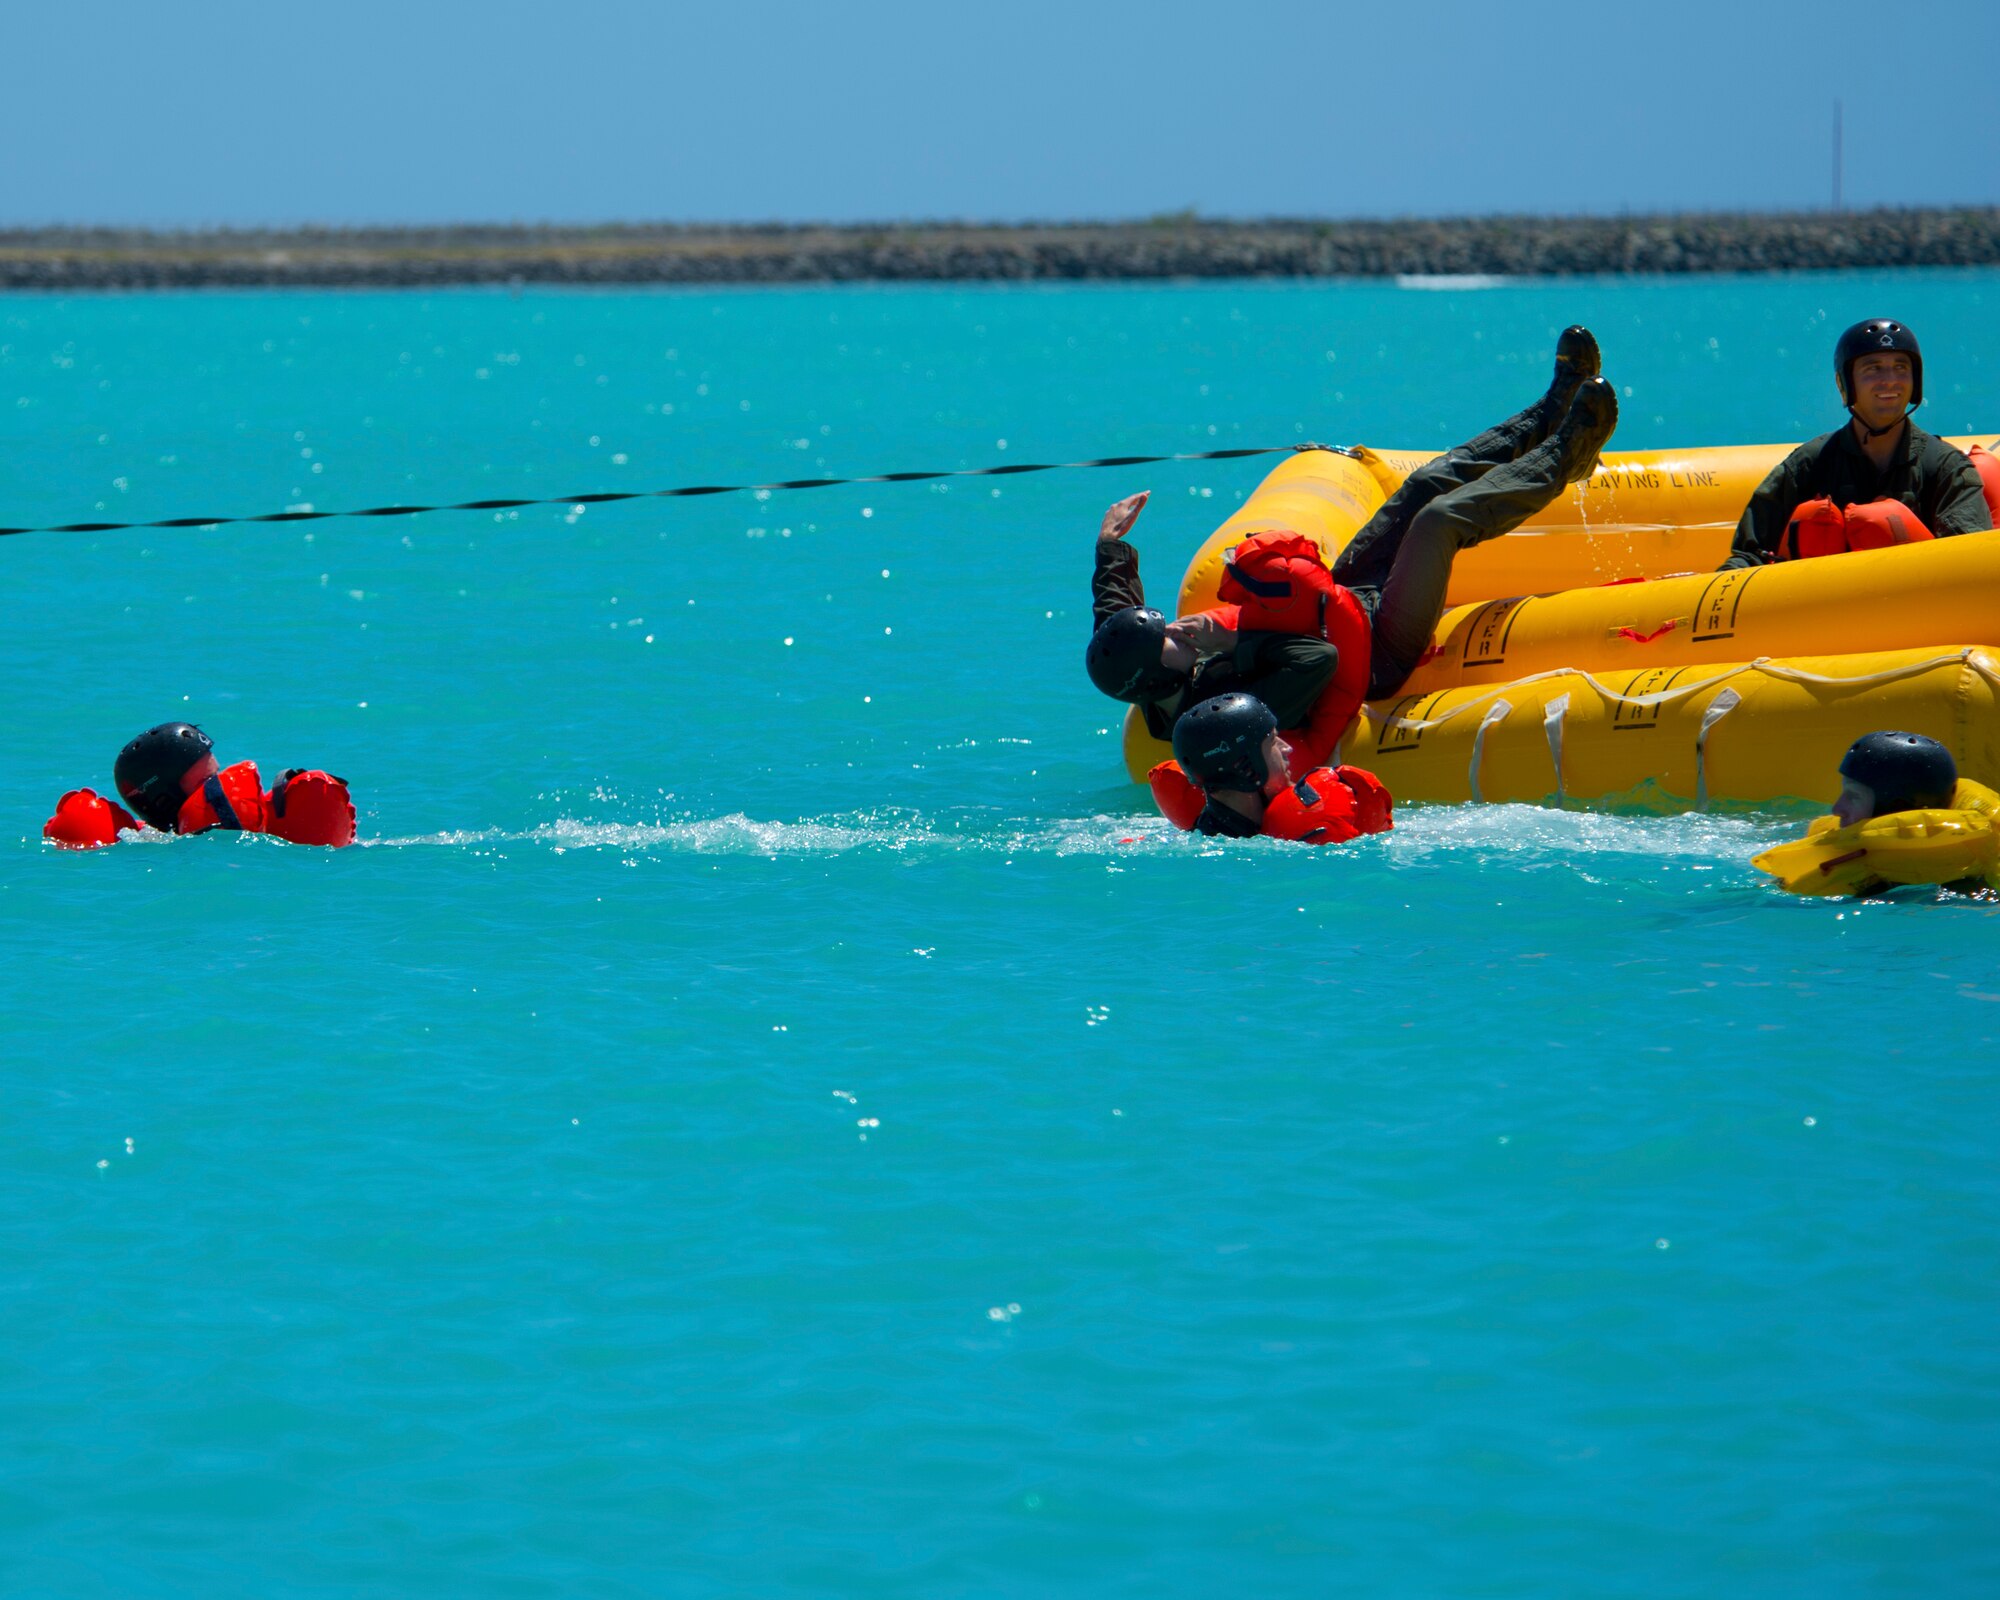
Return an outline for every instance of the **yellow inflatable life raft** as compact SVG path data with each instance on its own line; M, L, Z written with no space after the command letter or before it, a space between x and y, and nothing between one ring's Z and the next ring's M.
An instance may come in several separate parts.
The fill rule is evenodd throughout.
M1961 779L1948 808L1899 812L1843 827L1831 816L1815 820L1806 838L1779 846L1754 857L1753 865L1772 876L1787 892L1811 896L1874 893L1888 886L1978 883L2000 889L2000 795L1982 784Z
M1607 454L1595 473L1518 530L1460 555L1432 650L1395 699L1370 703L1340 746L1340 760L1377 771L1399 801L1637 802L1672 807L1827 797L1842 753L1861 733L1895 727L1936 737L1974 780L2000 784L2000 532L1718 573L1738 517L1757 486L1790 445ZM1281 463L1197 552L1180 587L1180 614L1216 604L1224 552L1255 532L1284 527L1311 536L1329 562L1427 454L1362 450L1301 452ZM1170 753L1133 711L1125 719L1125 758L1135 782ZM1994 435L1952 440L1965 449Z
M1606 453L1596 471L1511 534L1463 553L1455 562L1447 596L1447 609L1505 597L1536 595L1680 574L1712 574L1728 556L1735 527L1757 486L1795 446L1772 444ZM1224 551L1254 533L1281 526L1318 540L1330 560L1410 474L1437 453L1383 451L1364 446L1348 451L1303 451L1287 458L1203 544L1187 569L1179 596L1182 614L1216 604ZM1995 447L2000 435L1953 436L1947 441L1960 448Z

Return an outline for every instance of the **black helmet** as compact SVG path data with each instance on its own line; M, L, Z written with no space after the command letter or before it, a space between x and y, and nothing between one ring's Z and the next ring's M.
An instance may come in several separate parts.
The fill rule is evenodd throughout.
M1839 768L1841 776L1874 791L1874 815L1881 816L1901 811L1949 806L1957 781L1956 763L1946 747L1934 739L1906 732L1880 731L1863 736L1849 748Z
M1910 357L1912 372L1911 411L1921 405L1923 398L1923 367L1921 350L1914 334L1905 326L1893 320L1877 318L1857 323L1842 334L1837 342L1834 363L1843 403L1851 409L1854 403L1853 367L1863 356L1882 351L1901 351Z
M1181 716L1174 727L1171 746L1182 770L1199 788L1244 791L1262 790L1268 774L1262 750L1267 737L1278 729L1276 717L1263 702L1246 693L1232 692L1199 703Z
M1163 666L1161 656L1166 637L1167 619L1158 610L1133 606L1117 611L1098 626L1086 650L1086 669L1096 688L1114 699L1133 703L1161 699L1186 683L1186 675Z
M150 729L131 740L118 755L114 769L114 781L121 796L142 821L161 831L172 831L185 797L181 780L189 770L213 752L212 740L198 728L188 723L168 723Z

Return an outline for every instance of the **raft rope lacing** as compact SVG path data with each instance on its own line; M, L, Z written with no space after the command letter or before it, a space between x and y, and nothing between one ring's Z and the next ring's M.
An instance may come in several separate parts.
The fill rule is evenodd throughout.
M1440 726L1482 706L1486 708L1474 736L1467 769L1468 796L1475 804L1483 801L1480 777L1488 734L1511 714L1515 704L1502 696L1542 682L1573 677L1591 685L1605 700L1648 708L1720 687L1703 717L1696 741L1696 810L1708 810L1707 742L1716 724L1741 703L1741 693L1728 682L1749 671L1800 684L1867 687L1922 674L1944 666L1961 665L1981 674L1996 690L2000 690L2000 667L1991 653L1977 646L1868 674L1840 676L1812 672L1759 657L1746 664L1733 666L1699 682L1633 696L1614 689L1586 669L1554 668L1492 687L1432 719L1415 719L1390 714L1377 737L1404 731L1422 732ZM1543 725L1554 769L1557 803L1562 804L1565 786L1563 767L1564 726L1571 703L1567 690L1544 704Z
M255 515L190 516L144 521L97 521L41 526L0 527L0 536L40 533L86 533L151 529L205 528L231 524L288 523L345 518L396 517L441 512L492 511L555 505L583 506L627 501L748 493L764 494L863 484L892 484L1181 462L1229 460L1279 453L1332 450L1349 455L1350 450L1313 443L1288 445L1155 455L1128 455L1073 462L1008 464L971 469L895 472L862 476L799 479L756 484L693 485L642 491L596 492L544 497L487 499L435 505L390 505L351 510L293 510Z
M1708 690L1750 671L1793 683L1861 688L1891 682L1955 664L1970 667L2000 691L2000 661L1984 647L1967 647L1960 650L1868 674L1839 676L1811 672L1764 657L1731 666L1708 679L1633 696L1612 688L1589 670L1570 667L1554 668L1494 686L1431 719L1417 719L1391 714L1383 724L1384 732L1408 731L1420 733L1443 725L1507 693L1550 680L1573 677L1589 684L1603 699L1637 707L1662 705ZM1502 700L1484 720L1497 723L1512 705Z

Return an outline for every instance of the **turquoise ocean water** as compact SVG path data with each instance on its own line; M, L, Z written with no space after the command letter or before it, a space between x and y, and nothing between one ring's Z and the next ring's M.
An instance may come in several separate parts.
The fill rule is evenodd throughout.
M1138 539L1159 594L1268 461L920 486L371 522L2 540L12 714L1 783L6 1208L0 1234L0 1591L10 1596L1986 1596L2000 1590L2000 1353L1994 1341L2000 906L1932 898L1862 906L1784 901L1746 866L1797 815L1603 816L1520 807L1405 809L1395 834L1339 851L1174 836L1121 774L1114 711L1081 677L1091 539L1109 499L1154 487ZM1330 440L1443 447L1539 393L1560 324L1595 326L1624 397L1623 447L1794 439L1832 426L1831 339L1849 320L1893 313L1924 336L1934 431L2000 427L2000 273L1399 288L1385 284L0 298L0 523L268 511ZM106 783L119 744L166 717L199 720L230 759L331 767L355 786L365 847L332 854L221 836L63 857L37 836L61 789Z

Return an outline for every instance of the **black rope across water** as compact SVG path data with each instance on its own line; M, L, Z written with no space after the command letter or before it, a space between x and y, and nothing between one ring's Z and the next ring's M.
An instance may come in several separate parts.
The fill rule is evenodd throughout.
M758 484L695 485L644 491L586 493L551 497L487 499L436 505L393 505L341 511L298 510L245 516L191 516L149 521L96 521L34 527L0 527L0 536L40 533L86 533L148 529L202 528L232 524L289 523L339 518L396 517L436 512L491 511L553 505L590 505L647 499L689 497L736 493L796 491L857 484L910 483L945 479L1016 475L1051 471L1122 467L1169 462L1223 460L1328 448L1317 443L1162 455L1132 455L1063 463L1029 463L940 471L909 471L845 478L809 478Z

